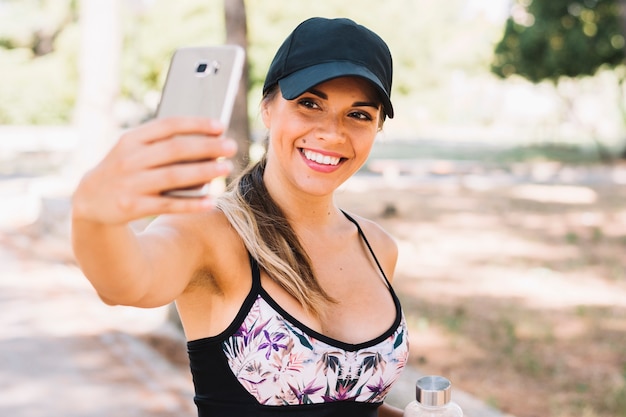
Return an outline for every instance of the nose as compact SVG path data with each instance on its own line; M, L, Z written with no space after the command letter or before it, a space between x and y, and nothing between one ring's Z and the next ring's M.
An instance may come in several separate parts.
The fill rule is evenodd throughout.
M327 116L320 120L318 128L318 139L328 142L337 143L342 143L346 141L347 132L342 118L339 114L333 113L329 113Z

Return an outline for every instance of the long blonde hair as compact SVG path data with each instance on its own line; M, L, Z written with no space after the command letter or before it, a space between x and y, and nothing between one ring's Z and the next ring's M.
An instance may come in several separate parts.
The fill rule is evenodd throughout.
M305 309L314 314L318 314L325 303L334 301L319 284L313 271L311 261L280 207L274 201L269 194L263 180L266 161L265 155L261 160L247 170L236 180L231 185L227 191L217 199L216 205L225 215L242 240L249 253L267 273L269 277L300 302Z

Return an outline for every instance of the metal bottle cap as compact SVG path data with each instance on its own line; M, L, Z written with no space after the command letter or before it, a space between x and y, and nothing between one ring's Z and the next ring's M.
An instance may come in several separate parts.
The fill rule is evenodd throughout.
M425 406L441 406L450 402L451 396L451 384L449 380L440 376L424 376L426 377L419 378L416 383L416 401Z

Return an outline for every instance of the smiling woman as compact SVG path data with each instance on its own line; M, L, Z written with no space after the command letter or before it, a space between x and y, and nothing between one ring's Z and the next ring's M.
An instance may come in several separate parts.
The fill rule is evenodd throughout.
M150 307L176 302L186 336L199 416L252 416L347 417L402 416L402 411L382 403L407 362L409 337L399 301L391 285L398 253L394 240L377 224L344 211L335 204L334 191L364 164L385 118L394 114L391 102L392 58L384 41L368 29L348 19L312 18L301 23L281 45L268 71L260 110L269 135L266 154L238 178L220 198L177 199L163 195L162 190L208 181L230 170L222 158L234 155L233 141L218 138L224 128L212 121L184 118L160 119L125 134L107 157L84 178L74 195L73 230L75 252L83 271L106 303ZM159 215L142 234L134 234L128 222L149 214ZM205 135L208 140L186 139L184 134ZM182 164L176 158L198 162Z
M264 123L269 130L269 147L268 152L269 166L265 174L271 176L272 167L276 162L284 167L283 172L291 171L295 175L282 179L287 181L280 186L281 191L292 186L306 187L305 183L314 180L309 191L315 194L331 193L342 183L356 172L366 161L377 133L382 111L373 87L367 81L357 77L348 76L325 81L292 100L286 100L280 95L271 95L272 99L264 99L262 106L262 115ZM297 168L303 161L313 172ZM273 153L286 153L283 155L273 157ZM315 173L335 175L314 176ZM297 164L289 168L288 164Z

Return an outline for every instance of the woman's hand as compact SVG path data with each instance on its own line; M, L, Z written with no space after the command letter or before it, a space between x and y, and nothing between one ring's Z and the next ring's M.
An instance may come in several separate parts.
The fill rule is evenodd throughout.
M164 191L207 183L217 177L228 175L232 170L232 162L219 158L229 158L236 154L236 144L233 140L220 138L224 127L218 122L200 118L176 117L152 121L125 133L100 163L85 175L74 193L73 202L73 218L107 224L123 224L147 216L168 213L195 212L205 210L211 206L210 198L178 198L161 195Z

